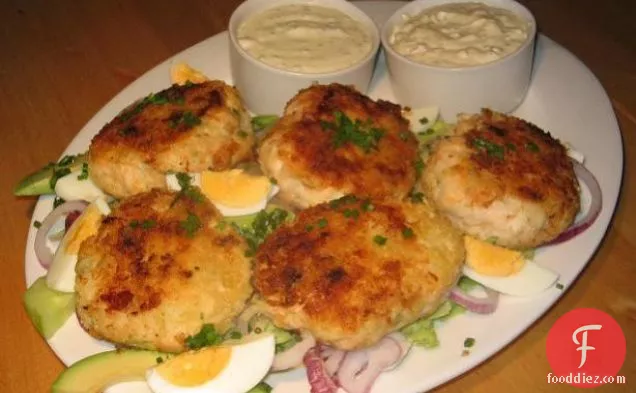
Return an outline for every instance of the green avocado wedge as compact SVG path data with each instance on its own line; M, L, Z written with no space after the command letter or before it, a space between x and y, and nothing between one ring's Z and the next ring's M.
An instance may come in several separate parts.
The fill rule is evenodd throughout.
M75 297L73 293L68 293L60 292L50 289L46 284L46 279L44 276L39 278L28 288L23 297L24 306L28 315L38 332L46 339L50 339L72 314L75 308Z
M51 393L101 393L108 387L118 383L136 381L145 381L147 371L170 356L160 352L143 350L127 349L125 350L115 350L96 354L78 361L62 372L54 382L51 389Z
M54 193L54 187L57 179L71 172L80 170L87 161L87 153L83 153L75 156L66 156L56 163L50 163L37 171L27 176L20 181L14 189L14 196L34 196Z

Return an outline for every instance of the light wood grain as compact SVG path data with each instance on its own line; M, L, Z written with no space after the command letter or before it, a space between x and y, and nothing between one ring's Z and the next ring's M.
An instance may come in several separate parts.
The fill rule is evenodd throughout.
M0 256L0 342L0 392L46 392L63 367L28 320L20 302L24 291L24 251L30 216L35 200L14 198L11 190L22 176L57 158L82 126L114 95L153 66L174 54L224 29L238 0L153 1L149 0L73 2L69 1L0 1L0 119L3 125L0 131L0 161L3 167L0 182L0 216L3 220L0 233L4 248ZM523 0L534 13L542 32L568 48L591 68L606 88L617 113L624 140L626 159L622 196L613 222L605 240L585 272L561 301L520 338L500 353L468 374L438 388L435 392L576 392L576 388L546 384L546 375L550 370L545 355L545 341L548 330L559 316L576 307L596 307L609 313L617 319L627 336L627 359L620 374L627 376L628 385L607 385L595 390L601 392L636 392L636 203L636 178L634 162L636 146L636 4L633 0Z

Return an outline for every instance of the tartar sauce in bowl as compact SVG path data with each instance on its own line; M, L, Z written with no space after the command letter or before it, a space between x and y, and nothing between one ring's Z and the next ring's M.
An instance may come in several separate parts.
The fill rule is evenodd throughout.
M395 26L389 38L389 43L396 52L413 61L421 64L444 67L465 67L481 65L496 61L518 50L528 39L531 32L531 22L509 10L476 2L467 2L463 3L448 3L426 8L416 14L403 16L403 22Z
M337 9L313 4L288 4L269 8L248 18L239 25L236 34L239 45L250 55L269 66L288 71L313 74L334 72L347 68L360 62L368 56L374 48L372 33L359 21Z

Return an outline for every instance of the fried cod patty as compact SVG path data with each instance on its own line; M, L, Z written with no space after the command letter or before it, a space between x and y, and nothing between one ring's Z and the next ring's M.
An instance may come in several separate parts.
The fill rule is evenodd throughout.
M490 239L503 246L520 249L536 247L553 239L572 224L580 208L579 185L571 162L563 145L538 127L523 120L484 109L480 114L465 115L459 119L454 135L436 142L426 162L421 181L422 188L428 199L461 230L483 240Z
M265 240L255 257L253 282L262 304L258 304L277 326L288 329L308 330L319 341L340 349L349 350L372 345L385 335L435 310L458 279L465 252L461 233L426 204L415 204L408 202L369 200L346 196L340 199L318 205L301 211L293 222L280 227Z
M250 261L244 255L247 249L245 242L229 225L219 225L220 215L209 201L196 192L178 194L160 190L154 190L122 200L102 222L97 234L82 243L76 267L76 309L80 324L91 336L118 344L176 353L185 349L184 339L198 332L204 323L214 324L218 331L226 330L244 307L252 292Z
M263 172L276 180L281 190L280 197L295 208L304 208L341 197L347 194L402 198L410 191L416 180L416 168L419 158L417 140L409 129L408 121L403 118L400 106L384 101L374 101L350 87L337 84L324 85L314 85L301 91L288 102L283 116L272 128L264 138L258 149L259 160Z
M152 189L166 187L165 173L170 172L200 172L204 170L225 170L253 157L254 138L249 115L244 106L237 90L221 81L209 81L197 84L176 85L139 101L123 111L94 137L89 148L88 162L90 175L95 184L107 193L117 198L121 198Z

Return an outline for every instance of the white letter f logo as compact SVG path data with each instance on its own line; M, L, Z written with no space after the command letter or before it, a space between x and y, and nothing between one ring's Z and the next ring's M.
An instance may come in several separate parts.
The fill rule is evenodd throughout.
M588 350L595 350L595 348L587 345L588 330L600 330L602 327L602 325L586 325L580 327L573 332L572 338L573 342L578 345L582 345L575 350L581 351L582 355L581 356L581 362L578 368L580 368L585 364L586 360L586 354ZM579 332L583 332L582 337L582 343L578 342L577 336Z

